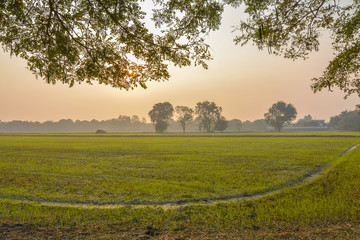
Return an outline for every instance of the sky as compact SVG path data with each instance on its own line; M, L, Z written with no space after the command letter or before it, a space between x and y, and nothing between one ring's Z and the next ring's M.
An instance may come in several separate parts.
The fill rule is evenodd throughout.
M250 44L244 47L236 46L233 41L236 34L232 32L232 26L238 24L242 15L241 10L227 8L223 16L222 24L219 30L210 34L208 40L214 60L208 62L209 66L208 70L198 67L189 67L179 68L170 66L169 71L171 76L169 80L164 82L149 82L146 89L138 88L134 90L121 90L98 84L88 85L84 83L71 88L62 84L50 85L41 79L37 79L26 67L26 62L0 50L0 121L22 120L43 122L48 120L57 121L61 119L86 120L96 119L101 120L116 118L120 115L136 116L148 118L148 113L155 103L169 101L173 106L182 105L193 107L200 101L213 101L223 108L223 114L227 119L254 120L264 118L264 114L276 101L284 101L292 104L296 107L299 119L309 114L315 119L323 119L328 121L330 117L336 115L345 110L353 110L359 102L359 97L354 95L345 100L344 93L336 89L332 92L324 91L314 94L310 88L311 78L320 76L333 56L329 37L325 32L320 41L320 51L311 54L309 59L295 61L268 54L267 50L261 51Z

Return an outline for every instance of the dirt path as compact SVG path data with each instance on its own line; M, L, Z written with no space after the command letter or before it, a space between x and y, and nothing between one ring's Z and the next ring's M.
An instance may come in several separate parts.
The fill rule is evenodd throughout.
M34 199L27 197L21 197L0 195L0 199L7 199L16 202L37 204L45 206L63 207L80 208L113 208L130 207L134 208L155 207L161 207L165 209L182 207L195 204L211 204L225 202L239 201L252 200L276 194L285 189L298 187L311 181L321 176L326 171L332 167L345 155L359 146L360 146L360 143L349 148L341 154L323 166L301 176L294 180L284 183L272 188L261 191L257 191L249 194L242 194L223 196L216 198L212 198L194 199L173 201L155 202L148 201L146 202L132 203L114 202L104 203L82 202L74 202L57 200L41 199L40 198Z

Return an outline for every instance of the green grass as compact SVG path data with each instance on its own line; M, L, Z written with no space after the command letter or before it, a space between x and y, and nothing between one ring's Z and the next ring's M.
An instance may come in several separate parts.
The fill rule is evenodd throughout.
M93 225L115 223L125 226L144 226L151 225L170 231L185 229L232 229L244 227L260 227L278 223L295 224L302 224L357 220L360 216L360 170L359 165L360 147L341 157L336 158L348 148L360 142L358 138L188 138L98 138L0 137L1 194L37 198L104 202L121 201L130 203L136 199L142 201L157 201L190 198L187 194L193 198L212 197L267 189L292 180L321 166L337 158L336 164L319 178L299 187L285 189L279 193L266 197L249 201L232 201L206 205L191 204L185 207L165 209L161 207L151 207L137 208L127 207L111 209L49 206L10 199L0 199L0 219L21 222L28 222L41 225L66 226L89 224ZM124 194L124 189L129 189L129 194Z
M136 203L176 201L190 199L217 198L230 195L248 194L273 188L287 182L295 180L304 174L309 173L322 166L359 140L351 138L206 138L124 138L30 137L0 137L0 194L14 198L25 198L46 201L81 202L96 203Z
M275 136L349 136L360 137L360 132L348 132L326 131L292 131L272 132L266 131L268 132L223 132L225 133L217 132L213 133L197 132L166 132L161 134L153 132L111 132L103 134L78 132L58 133L59 132L50 133L0 133L0 136L57 136L65 136L74 137L78 136L85 137L102 137L104 136L109 137L114 136L125 136L152 137L156 137L175 136L173 137L182 136L194 136L192 137L201 136L206 136L204 137L214 136L270 136L268 137Z

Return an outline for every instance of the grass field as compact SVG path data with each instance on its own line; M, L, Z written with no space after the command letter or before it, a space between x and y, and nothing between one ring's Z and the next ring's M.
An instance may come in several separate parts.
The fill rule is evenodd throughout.
M354 137L195 137L108 137L104 138L87 136L77 137L65 136L59 137L45 136L0 136L0 221L52 228L86 226L101 235L102 230L114 223L124 231L136 233L138 229L155 229L160 234L175 234L218 231L231 234L239 229L258 230L282 226L307 226L311 224L321 225L340 222L355 223L360 216L360 169L359 165L360 149L356 148L343 155L350 147L360 143L360 138ZM278 188L276 193L248 200L230 200L198 205L195 200L207 200L246 196L270 191ZM308 182L301 184L305 176L311 175L328 168L322 175ZM167 203L172 203L172 207L162 207ZM186 205L176 205L186 201Z

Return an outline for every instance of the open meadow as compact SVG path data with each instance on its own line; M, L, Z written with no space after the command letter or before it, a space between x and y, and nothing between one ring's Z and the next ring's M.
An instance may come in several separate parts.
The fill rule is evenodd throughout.
M198 134L176 135L130 134L89 135L85 134L34 134L0 135L0 238L11 239L26 239L30 236L34 239L51 234L56 238L99 239L148 239L152 238L165 239L210 239L222 236L228 238L287 238L301 239L302 231L315 231L314 229L332 229L331 225L341 227L327 236L359 236L360 200L360 146L360 135L349 133L288 133L284 134L249 134L245 135L227 134L204 135Z

